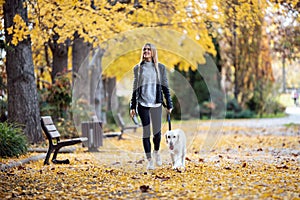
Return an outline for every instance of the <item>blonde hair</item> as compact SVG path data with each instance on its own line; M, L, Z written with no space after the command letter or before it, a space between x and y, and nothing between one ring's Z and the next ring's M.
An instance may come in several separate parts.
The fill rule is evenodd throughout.
M144 58L144 54L143 49L147 46L149 46L151 50L151 53L152 59L151 59L155 66L158 77L159 82L160 81L160 77L158 65L159 61L158 63L158 55L157 50L155 46L156 45L154 45L150 43L146 43L143 47L141 53L141 58L139 63L139 67L144 61L146 59Z

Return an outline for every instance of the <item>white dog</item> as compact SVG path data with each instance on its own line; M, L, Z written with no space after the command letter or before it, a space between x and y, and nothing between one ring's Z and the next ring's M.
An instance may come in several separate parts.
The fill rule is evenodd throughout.
M171 130L166 132L165 134L166 142L168 146L169 151L171 156L173 169L177 169L181 167L184 168L185 168L185 164L186 148L186 138L185 134L182 130L178 129L174 130Z

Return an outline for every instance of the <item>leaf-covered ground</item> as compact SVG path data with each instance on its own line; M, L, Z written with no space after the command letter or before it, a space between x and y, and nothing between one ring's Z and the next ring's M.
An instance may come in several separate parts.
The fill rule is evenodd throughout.
M123 141L116 138L104 138L104 146L99 148L100 152L95 153L87 152L85 148L79 147L75 153L67 154L59 154L59 158L70 158L71 164L67 165L55 165L43 166L43 160L36 161L0 172L0 199L130 199L300 199L300 127L295 125L289 127L277 126L264 128L242 127L227 126L222 128L221 134L208 137L207 133L212 134L210 127L195 123L195 121L187 121L180 124L173 123L174 129L177 126L185 131L188 137L188 151L186 161L186 171L172 170L169 157L164 140L162 140L162 148L163 166L151 171L145 170L146 164L142 150L142 144L140 139L141 129L136 133L126 133ZM217 142L208 152L204 153L201 149L208 139ZM15 159L2 159L0 162L5 163L10 162ZM19 158L29 157L34 154L28 154Z

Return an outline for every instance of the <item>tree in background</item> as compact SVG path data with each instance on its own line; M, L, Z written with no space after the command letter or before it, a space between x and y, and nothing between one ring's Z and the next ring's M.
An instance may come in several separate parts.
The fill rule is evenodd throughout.
M72 77L68 75L73 87L76 82L82 88L81 91L84 93L79 94L75 90L75 96L85 97L87 102L95 106L95 109L99 110L101 94L89 92L99 84L98 80L101 75L101 54L96 53L95 48L98 48L101 43L108 38L113 37L121 31L128 30L128 26L125 22L127 18L119 5L113 7L106 1L88 1L74 1L70 2L58 1L51 1L47 2L41 1L36 1L36 4L29 4L31 15L31 21L35 26L32 32L36 37L36 44L34 54L39 54L44 55L45 59L38 56L36 62L40 65L39 69L43 71L44 80L50 82L54 83L57 74L72 72ZM49 74L52 75L49 81ZM92 56L94 61L90 60Z
M186 38L191 38L192 41L204 48L196 51L195 59L202 58L198 60L198 63L205 63L204 55L203 57L205 51L212 54L216 54L212 40L205 21L209 21L209 18L212 18L211 14L202 9L202 5L194 2L176 1L146 1L141 1L139 2L135 1L134 7L135 9L130 8L131 4L126 4L126 8L124 5L124 10L129 11L128 19L133 27L135 27L140 31L139 35L143 35L143 31L148 30L143 28L159 28L175 30L180 34L180 40L174 41L174 35L163 32L161 34L157 33L157 38L154 38L155 43L157 43L160 53L159 57L160 61L166 64L169 69L173 69L176 64L178 70L187 71L193 71L195 74L198 67L197 64L191 66L185 58L183 58L181 52L189 52L193 49L191 45L185 42ZM148 31L149 32L145 32L145 37L135 35L131 37L129 33L124 35L120 34L119 38L115 38L116 42L111 51L109 56L114 57L114 55L118 55L118 59L114 60L103 72L104 76L109 77L105 80L116 77L118 82L127 72L131 71L133 66L137 64L140 56L140 48L146 41L147 35L151 35L154 31ZM170 49L178 49L178 43L180 46L179 52L163 51ZM121 49L125 47L121 45L126 43L127 53L125 49L122 53ZM127 51L129 47L134 47L134 49L129 52ZM108 99L108 103L113 102ZM137 2L139 6L135 6ZM136 47L138 43L140 46Z
M268 52L262 53L262 49L268 49L267 44L263 47L262 42L265 38L263 34L263 24L264 12L267 7L266 2L256 1L247 2L235 0L225 2L220 0L194 1L185 1L181 0L173 1L93 1L89 0L77 1L51 1L34 0L32 1L25 1L23 5L27 7L28 13L28 26L22 26L22 21L15 16L15 27L23 27L17 30L7 26L9 33L15 33L10 35L11 43L15 46L30 34L32 39L33 61L36 68L36 73L41 83L52 82L58 72L67 69L66 71L73 69L73 75L84 61L84 57L88 57L90 50L101 47L102 51L97 57L99 61L97 67L101 68L102 53L110 51L112 57L117 56L104 45L110 39L115 40L114 49L123 48L119 44L124 42L124 37L119 36L124 32L142 27L161 28L174 30L182 34L181 40L175 43L180 45L183 52L189 51L190 44L183 43L189 38L202 47L204 51L199 50L199 55L194 55L200 63L205 63L204 52L217 56L214 39L220 42L222 54L222 66L218 64L219 69L226 69L229 79L234 85L233 95L243 105L254 96L254 91L264 90L256 86L265 84L264 80L272 80L270 66L266 64L269 58L265 57ZM116 77L116 80L131 69L139 57L139 53L134 51L119 55L118 59L108 65L103 74L107 79ZM179 62L178 69L183 71L194 70L198 68L197 64L191 65L179 56L182 52L175 53L166 51L159 60L166 61L171 68ZM294 1L290 1L292 6L299 5ZM160 41L173 41L171 37ZM102 70L98 70L91 74L96 74ZM166 45L173 45L166 42ZM133 39L133 44L137 40ZM90 69L90 65L86 65Z
M294 60L300 57L300 30L299 26L300 20L299 16L300 8L300 3L296 1L292 1L291 0L278 2L276 1L271 1L268 11L266 14L266 20L268 37L270 41L270 46L272 50L274 58L279 58L282 63L282 90L285 94L287 88L286 77L286 63Z
M263 34L263 21L266 5L265 3L260 1L242 2L235 0L228 1L221 4L225 20L224 29L221 36L225 36L221 39L223 66L226 71L226 77L228 81L232 83L232 97L236 99L242 107L246 108L246 103L252 98L256 90L260 95L265 90L264 86L269 85L273 80L272 70L270 60L270 56L268 47L268 43L264 43L263 47L262 42L267 39ZM264 97L260 97L260 102Z

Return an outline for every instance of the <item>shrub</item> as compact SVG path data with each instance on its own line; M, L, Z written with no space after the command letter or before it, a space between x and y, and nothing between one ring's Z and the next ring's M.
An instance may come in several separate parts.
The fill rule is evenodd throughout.
M204 117L210 118L212 114L212 112L216 107L216 106L213 102L205 101L200 105L200 118L202 119Z
M237 114L236 118L253 118L254 116L254 114L251 110L247 109L245 110L243 110Z
M67 115L67 111L70 107L72 100L71 87L71 83L70 79L67 74L60 74L62 75L56 77L55 82L56 83L51 84L39 91L41 116L42 115L50 115L55 121L59 118L64 118L68 117Z
M278 115L276 114L284 112L285 108L284 106L277 101L273 100L275 101L272 101L268 102L266 106L265 107L265 113L269 114L273 114Z
M243 110L239 112L235 112L231 110L227 111L226 112L226 118L229 119L233 119L248 118L252 118L254 117L254 113L248 109L244 110Z
M237 100L233 98L233 99L228 100L226 107L227 107L227 111L241 112L242 110L242 109Z
M0 122L3 122L7 120L7 100L5 99L0 99Z
M224 118L229 119L234 119L235 117L236 116L234 111L228 110L230 111L226 111L226 117Z
M27 139L25 135L22 132L21 128L20 128L15 125L4 122L5 123L0 123L0 157L9 157L18 156L27 152Z
M73 138L78 137L78 133L75 126L74 127L73 121L67 119L61 118L59 118L56 124L58 126L56 126L61 135L61 138L65 139L69 139Z

